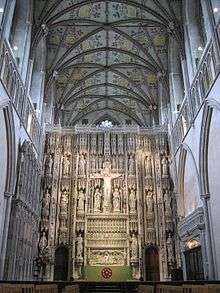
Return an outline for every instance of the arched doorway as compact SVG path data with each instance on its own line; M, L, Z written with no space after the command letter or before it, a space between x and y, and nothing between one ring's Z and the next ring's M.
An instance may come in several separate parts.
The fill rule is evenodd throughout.
M54 280L59 280L66 281L68 278L68 254L69 256L68 250L66 247L62 246L60 247L58 247L55 252L55 258L54 275Z
M159 256L158 249L154 246L150 246L145 248L145 280L148 281L158 281L160 280L159 263Z
M204 277L203 258L202 251L200 242L197 240L193 239L189 241L188 241L186 246L186 250L184 253L185 257L186 273L187 280L204 280L205 275Z

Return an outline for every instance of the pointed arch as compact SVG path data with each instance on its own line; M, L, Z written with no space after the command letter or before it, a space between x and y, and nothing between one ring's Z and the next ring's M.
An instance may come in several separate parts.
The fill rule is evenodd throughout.
M98 108L93 109L92 106L93 106L102 101L104 101L107 99L103 98L93 102L80 111L75 117L71 116L67 123L69 125L73 125L84 116L90 113L97 112L95 111L100 111L108 109L115 111L116 110L109 106L108 107ZM117 111L126 115L133 119L139 126L143 126L144 124L136 114L130 111L127 106L120 102L113 99L108 99L108 101L112 101L114 102L116 107L117 107Z

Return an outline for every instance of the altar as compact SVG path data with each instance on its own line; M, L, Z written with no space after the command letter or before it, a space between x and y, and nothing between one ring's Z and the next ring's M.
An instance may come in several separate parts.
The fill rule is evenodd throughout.
M105 281L120 282L125 281L132 280L132 275L131 268L127 266L85 266L84 269L83 275L83 279L87 281L94 281L101 282Z

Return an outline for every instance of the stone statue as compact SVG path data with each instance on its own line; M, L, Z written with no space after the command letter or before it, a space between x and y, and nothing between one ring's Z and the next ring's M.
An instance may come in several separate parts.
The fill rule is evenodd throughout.
M135 165L133 156L131 155L130 154L128 161L128 170L129 174L134 174L135 169Z
M166 247L165 249L164 244L160 249L161 262L165 262L166 258Z
M101 212L101 205L102 193L101 193L99 188L97 187L94 194L94 212Z
M151 177L152 175L152 167L151 160L150 156L147 156L145 160L145 167L146 177Z
M130 205L130 212L135 212L136 210L136 194L134 189L132 188L130 191L129 199Z
M62 192L60 202L60 213L63 214L67 214L68 202L68 193L66 189Z
M79 190L78 199L78 211L84 211L84 202L85 198L84 193L82 189Z
M169 264L170 262L171 264L174 260L173 247L173 243L170 233L167 239L167 243L166 241L167 245L168 259Z
M152 186L147 192L146 200L147 210L148 213L153 213L154 209L153 195Z
M45 194L42 200L42 218L48 218L49 216L49 210L50 198L50 194L48 189L47 189Z
M131 240L131 260L137 260L138 256L138 244L137 239L135 235L136 234L133 234Z
M46 233L44 230L42 233L42 235L39 242L39 247L40 251L43 251L47 246L47 242L48 244L47 240Z
M113 212L120 212L120 195L119 188L117 187L115 187L113 194Z
M107 162L104 162L103 167L104 167L100 174L94 174L90 176L91 179L95 179L99 178L104 180L104 195L103 208L103 212L109 211L110 209L111 190L112 179L114 179L118 178L122 176L121 174L112 174L111 171L111 164L109 161L105 161Z
M165 211L167 215L171 215L171 197L169 193L169 191L167 188L164 193L164 199Z
M52 174L53 168L53 158L51 154L50 154L48 159L47 160L47 174L50 175Z
M76 258L78 259L82 259L83 249L83 239L81 235L80 233L76 240L76 245L77 243L76 248Z
M162 177L168 177L169 173L168 168L168 161L166 156L163 156L162 161L161 159L162 169Z
M63 174L64 176L68 176L70 172L70 161L68 156L66 155L65 154L63 161Z
M81 154L79 160L79 175L85 175L86 173L86 162L83 154Z

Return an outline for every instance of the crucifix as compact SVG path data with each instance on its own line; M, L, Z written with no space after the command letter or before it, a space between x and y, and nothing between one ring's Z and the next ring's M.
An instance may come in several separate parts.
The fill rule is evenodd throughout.
M108 212L110 209L111 191L111 188L112 180L118 178L122 176L122 174L116 173L111 173L111 163L108 161L107 161L103 163L103 170L99 173L90 175L90 179L103 179L104 183L104 193L103 208L103 212Z

